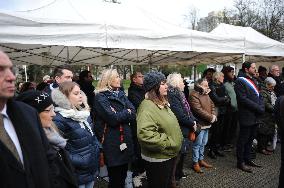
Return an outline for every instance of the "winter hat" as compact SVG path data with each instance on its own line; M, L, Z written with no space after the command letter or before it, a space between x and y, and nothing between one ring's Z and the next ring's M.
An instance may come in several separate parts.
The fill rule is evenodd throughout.
M48 107L53 104L51 97L46 93L44 92L34 90L31 90L24 92L19 95L16 99L16 100L21 101L35 108L38 112L38 113L42 112Z
M154 71L147 73L144 77L144 87L147 93L149 91L157 85L160 85L161 82L165 80L166 80L166 78L164 74L160 72Z

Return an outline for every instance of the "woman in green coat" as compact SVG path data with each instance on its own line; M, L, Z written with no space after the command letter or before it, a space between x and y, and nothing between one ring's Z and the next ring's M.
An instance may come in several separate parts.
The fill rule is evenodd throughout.
M183 138L178 121L176 117L169 107L169 104L166 97L167 93L166 77L161 72L148 72L144 78L144 85L146 92L145 98L139 106L137 116L137 134L141 149L141 158L145 161L145 165L148 183L148 187L152 188L164 188L171 187L171 179L176 158L180 150Z

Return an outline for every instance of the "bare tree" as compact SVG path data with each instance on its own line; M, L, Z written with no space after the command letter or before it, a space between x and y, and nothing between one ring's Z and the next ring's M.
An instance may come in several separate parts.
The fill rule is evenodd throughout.
M284 1L282 0L263 0L261 4L260 3L261 15L261 21L259 30L266 35L272 38L277 40L281 40L282 37L283 39L284 21Z
M259 1L251 0L235 0L234 5L237 10L236 14L237 16L237 21L238 19L237 25L255 27L258 23L260 21L259 16L259 7L257 6L257 2Z
M189 9L186 15L184 15L184 18L185 20L188 24L188 28L193 29L191 30L196 30L197 26L197 24L199 17L198 19L198 14L199 10L193 7L189 8Z
M283 40L284 26L284 0L235 0L235 4L237 21L237 25L244 26L248 26L252 27L267 36L277 40Z

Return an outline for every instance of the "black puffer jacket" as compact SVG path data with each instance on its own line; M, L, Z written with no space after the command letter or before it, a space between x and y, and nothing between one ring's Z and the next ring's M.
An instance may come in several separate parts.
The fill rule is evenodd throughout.
M211 99L214 103L214 104L217 109L218 115L222 115L226 114L227 110L227 109L230 105L230 97L228 95L224 86L224 84L218 84L214 82L211 82L209 86L211 90L211 93L210 91L209 95Z
M186 138L187 138L189 132L192 128L196 119L193 115L191 111L188 112L183 101L183 93L176 88L170 86L168 89L168 100L170 104L170 107L173 112L177 118L178 121L181 128L182 133L185 139Z
M117 166L129 163L134 159L134 155L132 135L130 126L130 122L136 118L136 112L134 107L128 99L123 91L119 90L118 94L107 90L96 93L94 106L95 112L95 129L99 139L101 141L103 135L104 135L103 150L106 161L106 165L110 167ZM123 136L123 142L127 144L127 148L121 152L120 148L121 142L121 136ZM132 109L130 114L127 109ZM122 131L120 130L120 126L124 130ZM104 134L105 125L106 126L106 130Z
M56 150L52 147L51 146L48 153L49 159L50 174L49 175L51 180L51 184L52 188L76 188L78 187L76 179L74 172L74 169L72 165L68 154L65 149L61 149L58 151Z

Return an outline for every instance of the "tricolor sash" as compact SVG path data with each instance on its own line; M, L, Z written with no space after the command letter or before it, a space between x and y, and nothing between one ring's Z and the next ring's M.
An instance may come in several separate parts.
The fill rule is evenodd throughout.
M259 96L259 92L258 89L253 81L244 77L239 77L239 79L243 80L249 87L250 88L258 95L256 96Z

